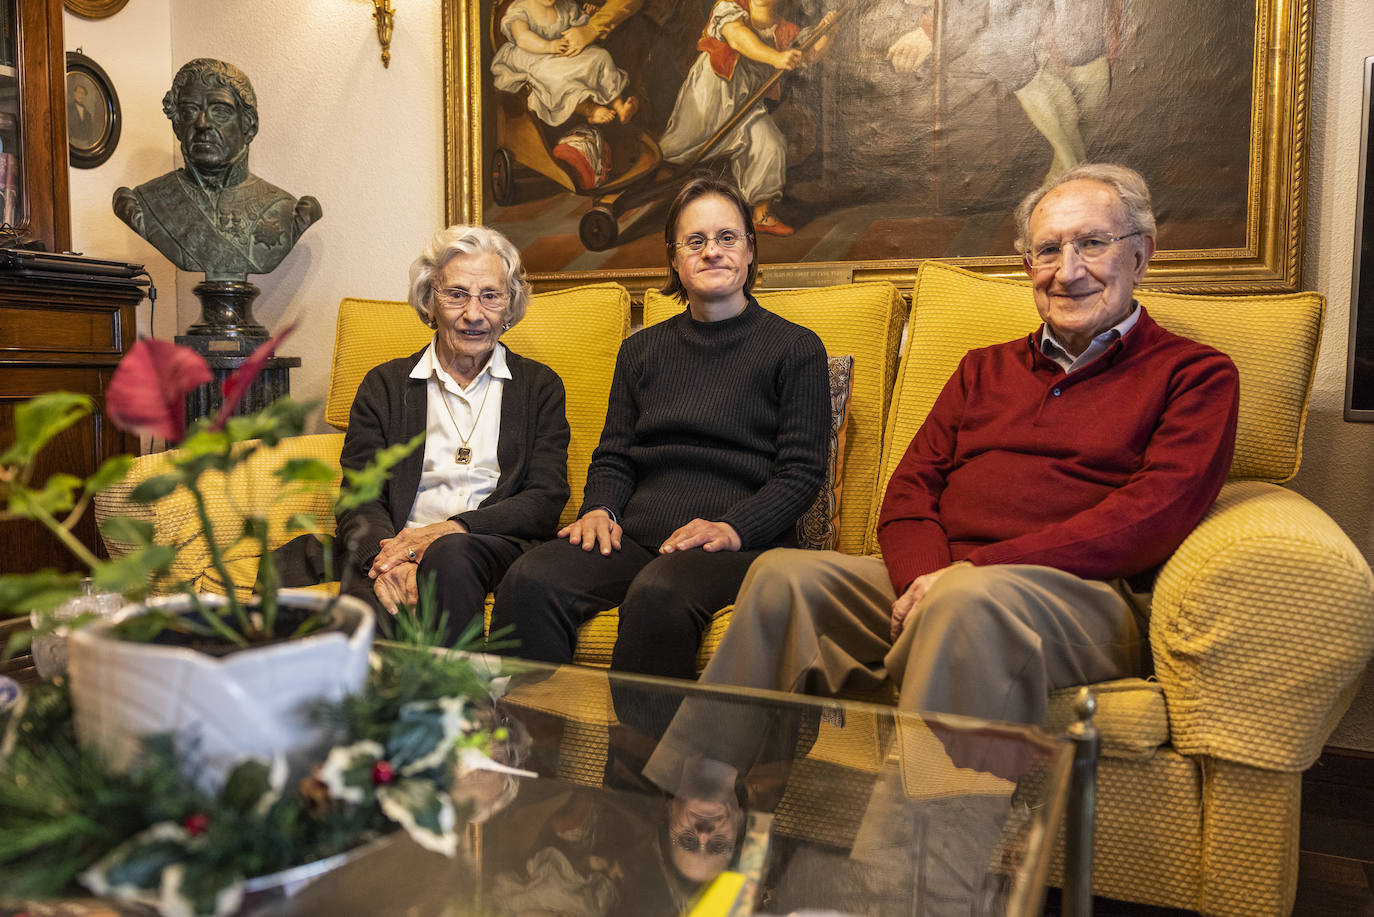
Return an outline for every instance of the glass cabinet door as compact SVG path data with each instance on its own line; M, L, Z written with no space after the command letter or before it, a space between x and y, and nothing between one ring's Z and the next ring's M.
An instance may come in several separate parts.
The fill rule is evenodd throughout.
M21 92L18 0L0 0L0 239L15 227L22 225L24 216L22 129L23 109Z

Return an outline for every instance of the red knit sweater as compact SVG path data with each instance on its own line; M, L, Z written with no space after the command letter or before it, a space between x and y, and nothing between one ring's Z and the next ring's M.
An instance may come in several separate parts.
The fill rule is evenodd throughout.
M1237 421L1238 377L1233 362L1219 351L1164 330L1143 311L1137 324L1095 361L1069 375L1038 350L1040 331L1024 339L968 352L947 384L888 483L877 533L894 588L901 594L916 577L964 559L976 564L1034 564L1054 567L1091 580L1127 577L1153 569L1167 559L1211 507L1230 469Z

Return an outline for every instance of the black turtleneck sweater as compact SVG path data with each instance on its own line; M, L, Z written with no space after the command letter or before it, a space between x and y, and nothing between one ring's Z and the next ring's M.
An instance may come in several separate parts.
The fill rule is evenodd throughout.
M581 513L603 505L616 513L628 537L653 550L679 527L696 517L730 524L740 536L743 549L796 544L795 522L815 499L822 480L829 428L829 400L825 349L814 332L766 311L751 296L745 309L736 317L716 322L696 322L687 311L627 338L619 351L602 436L591 460Z

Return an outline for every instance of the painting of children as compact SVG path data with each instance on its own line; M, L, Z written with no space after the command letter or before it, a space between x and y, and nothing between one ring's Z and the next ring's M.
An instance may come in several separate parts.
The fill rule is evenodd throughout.
M604 48L592 45L569 57L569 43L564 34L570 27L586 24L588 17L574 0L514 0L500 20L500 31L508 41L498 49L491 63L495 89L513 93L529 87L528 108L543 122L556 128L577 114L593 125L629 121L639 108L637 98L624 95L628 79Z
M660 145L664 160L678 165L699 158L729 160L732 176L754 209L754 222L757 232L783 236L793 234L793 229L772 213L771 204L781 198L786 176L786 140L757 94L778 71L792 71L820 56L829 42L825 33L838 14L832 10L813 27L805 31L777 14L777 0L718 0L698 46L702 50L681 88ZM814 31L822 36L805 52L798 49Z

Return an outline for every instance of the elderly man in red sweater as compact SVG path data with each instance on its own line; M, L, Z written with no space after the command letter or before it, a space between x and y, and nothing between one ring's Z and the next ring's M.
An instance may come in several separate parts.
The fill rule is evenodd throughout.
M1042 722L1051 690L1149 672L1146 632L1153 575L1211 507L1230 468L1237 420L1238 377L1227 355L1162 329L1132 297L1155 250L1155 222L1145 181L1130 168L1084 163L1026 197L1017 210L1018 240L1043 326L1029 337L969 352L945 387L887 485L878 530L883 559L794 550L769 551L754 563L740 591L730 628L701 680L829 695L845 688L872 688L888 677L900 687L900 707L1027 723Z

